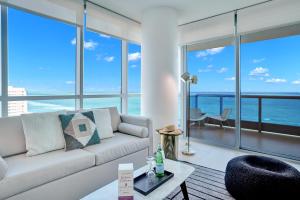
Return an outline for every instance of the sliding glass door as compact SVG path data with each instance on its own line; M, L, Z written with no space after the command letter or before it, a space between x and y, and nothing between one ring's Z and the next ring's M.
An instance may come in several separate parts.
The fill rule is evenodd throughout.
M189 122L191 138L202 142L229 147L235 147L243 149L273 155L300 160L300 63L300 24L285 27L238 35L241 43L233 44L234 37L207 41L187 46L186 60L188 73L198 76L198 84L191 84L190 95L190 113ZM235 128L237 118L235 113L240 101L240 131ZM236 88L240 88L240 99L236 98ZM240 75L235 71L240 68ZM241 50L235 52L235 47Z
M295 30L295 25L294 28L290 27L285 27L285 29L275 30L270 30L253 34L244 35L242 38L241 51L241 90L242 94L241 113L242 122L241 137L241 148L254 151L296 159L300 160L300 97L300 66L299 62L300 54L300 34L289 30ZM297 27L300 31L300 26Z
M191 84L190 95L190 135L193 139L208 143L216 144L221 146L234 147L236 142L235 135L235 72L234 45L232 45L233 38L226 38L226 39L210 43L210 42L188 46L187 55L187 70L190 74L198 76L198 80L197 84Z

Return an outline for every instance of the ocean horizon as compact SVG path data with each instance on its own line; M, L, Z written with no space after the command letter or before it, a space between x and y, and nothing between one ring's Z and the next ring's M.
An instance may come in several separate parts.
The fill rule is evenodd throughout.
M262 122L296 126L300 126L300 99L262 99ZM59 110L74 110L75 106L75 99L65 99L63 100L40 100L28 101L28 112L49 112ZM244 120L258 122L258 99L254 98L241 98L241 119ZM209 115L220 115L220 101L219 97L211 96L198 96L197 108ZM99 108L115 106L121 111L121 97L114 97L112 98L94 98L84 99L84 108ZM235 100L233 92L191 92L191 109L196 107L195 94L208 95L216 94L221 95L233 95L233 97L223 97L223 108L230 108L231 112L229 118L231 119L235 119ZM140 115L141 111L140 105L141 101L140 96L128 97L128 114L135 115ZM300 92L246 92L241 94L252 95L261 95L284 96L300 96Z

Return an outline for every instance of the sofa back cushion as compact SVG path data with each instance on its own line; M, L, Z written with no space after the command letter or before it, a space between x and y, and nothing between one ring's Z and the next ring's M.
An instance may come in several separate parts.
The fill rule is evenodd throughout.
M100 139L104 139L113 137L113 130L111 124L111 117L109 109L93 109L94 119L95 117L95 123L97 127L98 131L100 138Z
M58 116L65 113L65 111L59 111L57 112L34 113L28 114L22 114L21 116L25 137L27 153L27 156L32 156L44 153L51 151L62 149L65 147L65 141L63 136L63 132L61 127L61 123Z
M14 117L8 117L0 118L0 155L4 157L10 156L12 155L24 153L26 152L25 139L24 133L23 130L21 118L18 116Z
M121 122L121 120L119 112L117 108L118 107L109 107L111 118L112 128L114 132L117 131L118 131L118 127Z

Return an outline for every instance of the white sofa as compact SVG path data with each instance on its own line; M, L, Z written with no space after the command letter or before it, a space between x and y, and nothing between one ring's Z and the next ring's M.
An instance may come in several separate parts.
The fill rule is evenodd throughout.
M78 149L70 151L66 151L62 149L30 157L26 156L25 139L20 117L14 117L0 118L0 161L6 163L6 172L3 178L0 177L0 199L9 199L13 200L20 199L40 200L65 199L78 199L103 186L117 178L117 172L118 164L132 162L135 168L145 165L147 156L153 152L152 147L152 136L153 132L151 119L136 116L120 115L116 108L110 108L112 126L115 133L115 137L101 140L100 144L89 146L83 149ZM125 123L135 125L126 129L127 134L122 133L117 130L120 123ZM133 129L132 127L138 128L144 127L141 134L127 132Z

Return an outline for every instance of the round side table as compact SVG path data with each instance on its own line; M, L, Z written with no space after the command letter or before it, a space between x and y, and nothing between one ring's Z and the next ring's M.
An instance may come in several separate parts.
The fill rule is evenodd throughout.
M178 156L178 137L176 137L182 134L183 133L176 133L172 132L166 133L168 132L162 133L158 131L157 132L159 135L160 133L161 140L161 144L164 151L165 156L167 159L176 160L177 160Z

